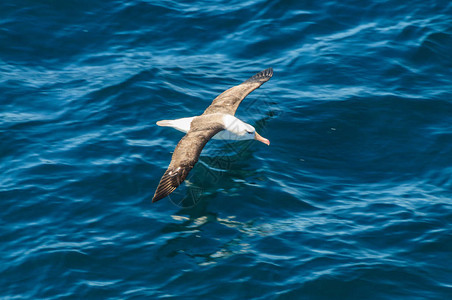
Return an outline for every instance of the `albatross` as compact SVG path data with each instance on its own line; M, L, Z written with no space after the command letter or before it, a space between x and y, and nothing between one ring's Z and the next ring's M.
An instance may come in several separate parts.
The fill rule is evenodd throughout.
M187 134L178 143L173 153L170 164L160 180L152 200L154 202L161 200L173 192L185 179L190 171L198 161L201 151L210 139L235 140L256 140L270 146L270 141L258 134L253 126L242 121L234 116L239 105L246 96L271 78L273 74L273 68L268 68L256 74L240 84L225 91L215 98L209 107L199 116L170 120L162 120L157 122L157 126L168 126L183 132Z

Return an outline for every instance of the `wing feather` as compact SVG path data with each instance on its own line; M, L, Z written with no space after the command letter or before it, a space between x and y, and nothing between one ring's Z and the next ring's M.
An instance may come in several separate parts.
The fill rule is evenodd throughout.
M268 68L256 74L245 81L244 82L225 91L214 99L211 105L204 111L203 115L215 113L224 113L234 115L237 109L241 102L247 95L253 91L258 88L272 77L273 73L273 68Z
M185 179L198 160L202 150L208 141L217 133L224 129L223 123L217 118L213 118L205 116L201 116L195 118L192 122L190 130L187 133L179 142L174 151L170 164L161 179L154 195L152 202L158 201L164 198L173 192Z

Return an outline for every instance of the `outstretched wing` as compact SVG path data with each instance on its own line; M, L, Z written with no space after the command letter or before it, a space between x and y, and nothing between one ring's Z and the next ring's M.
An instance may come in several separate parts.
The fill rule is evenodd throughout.
M233 87L225 91L213 100L212 104L204 111L203 115L215 113L224 113L234 115L238 107L241 102L247 95L253 91L258 88L272 77L273 73L273 68L268 68L258 73L250 78L239 85Z
M187 133L179 142L175 149L169 166L161 179L151 202L155 202L167 196L175 190L185 179L198 160L202 150L208 141L217 133L224 129L223 124L218 120L214 118L208 118L202 116L195 118L192 122L191 128Z

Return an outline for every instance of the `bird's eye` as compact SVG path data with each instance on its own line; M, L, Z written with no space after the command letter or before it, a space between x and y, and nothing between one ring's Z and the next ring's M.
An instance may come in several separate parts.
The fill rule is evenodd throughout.
M246 130L247 133L252 134L253 132L254 131L248 130Z

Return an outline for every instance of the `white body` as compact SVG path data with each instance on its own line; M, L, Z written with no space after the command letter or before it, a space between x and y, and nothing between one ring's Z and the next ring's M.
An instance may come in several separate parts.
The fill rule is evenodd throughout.
M226 129L216 134L212 139L229 140L250 140L255 139L255 128L252 126L242 121L234 116L227 114L222 114L224 124ZM156 125L162 126L166 126L171 127L179 131L186 133L190 128L191 122L196 117L187 117L189 118L184 118L172 120L166 120L158 121Z

